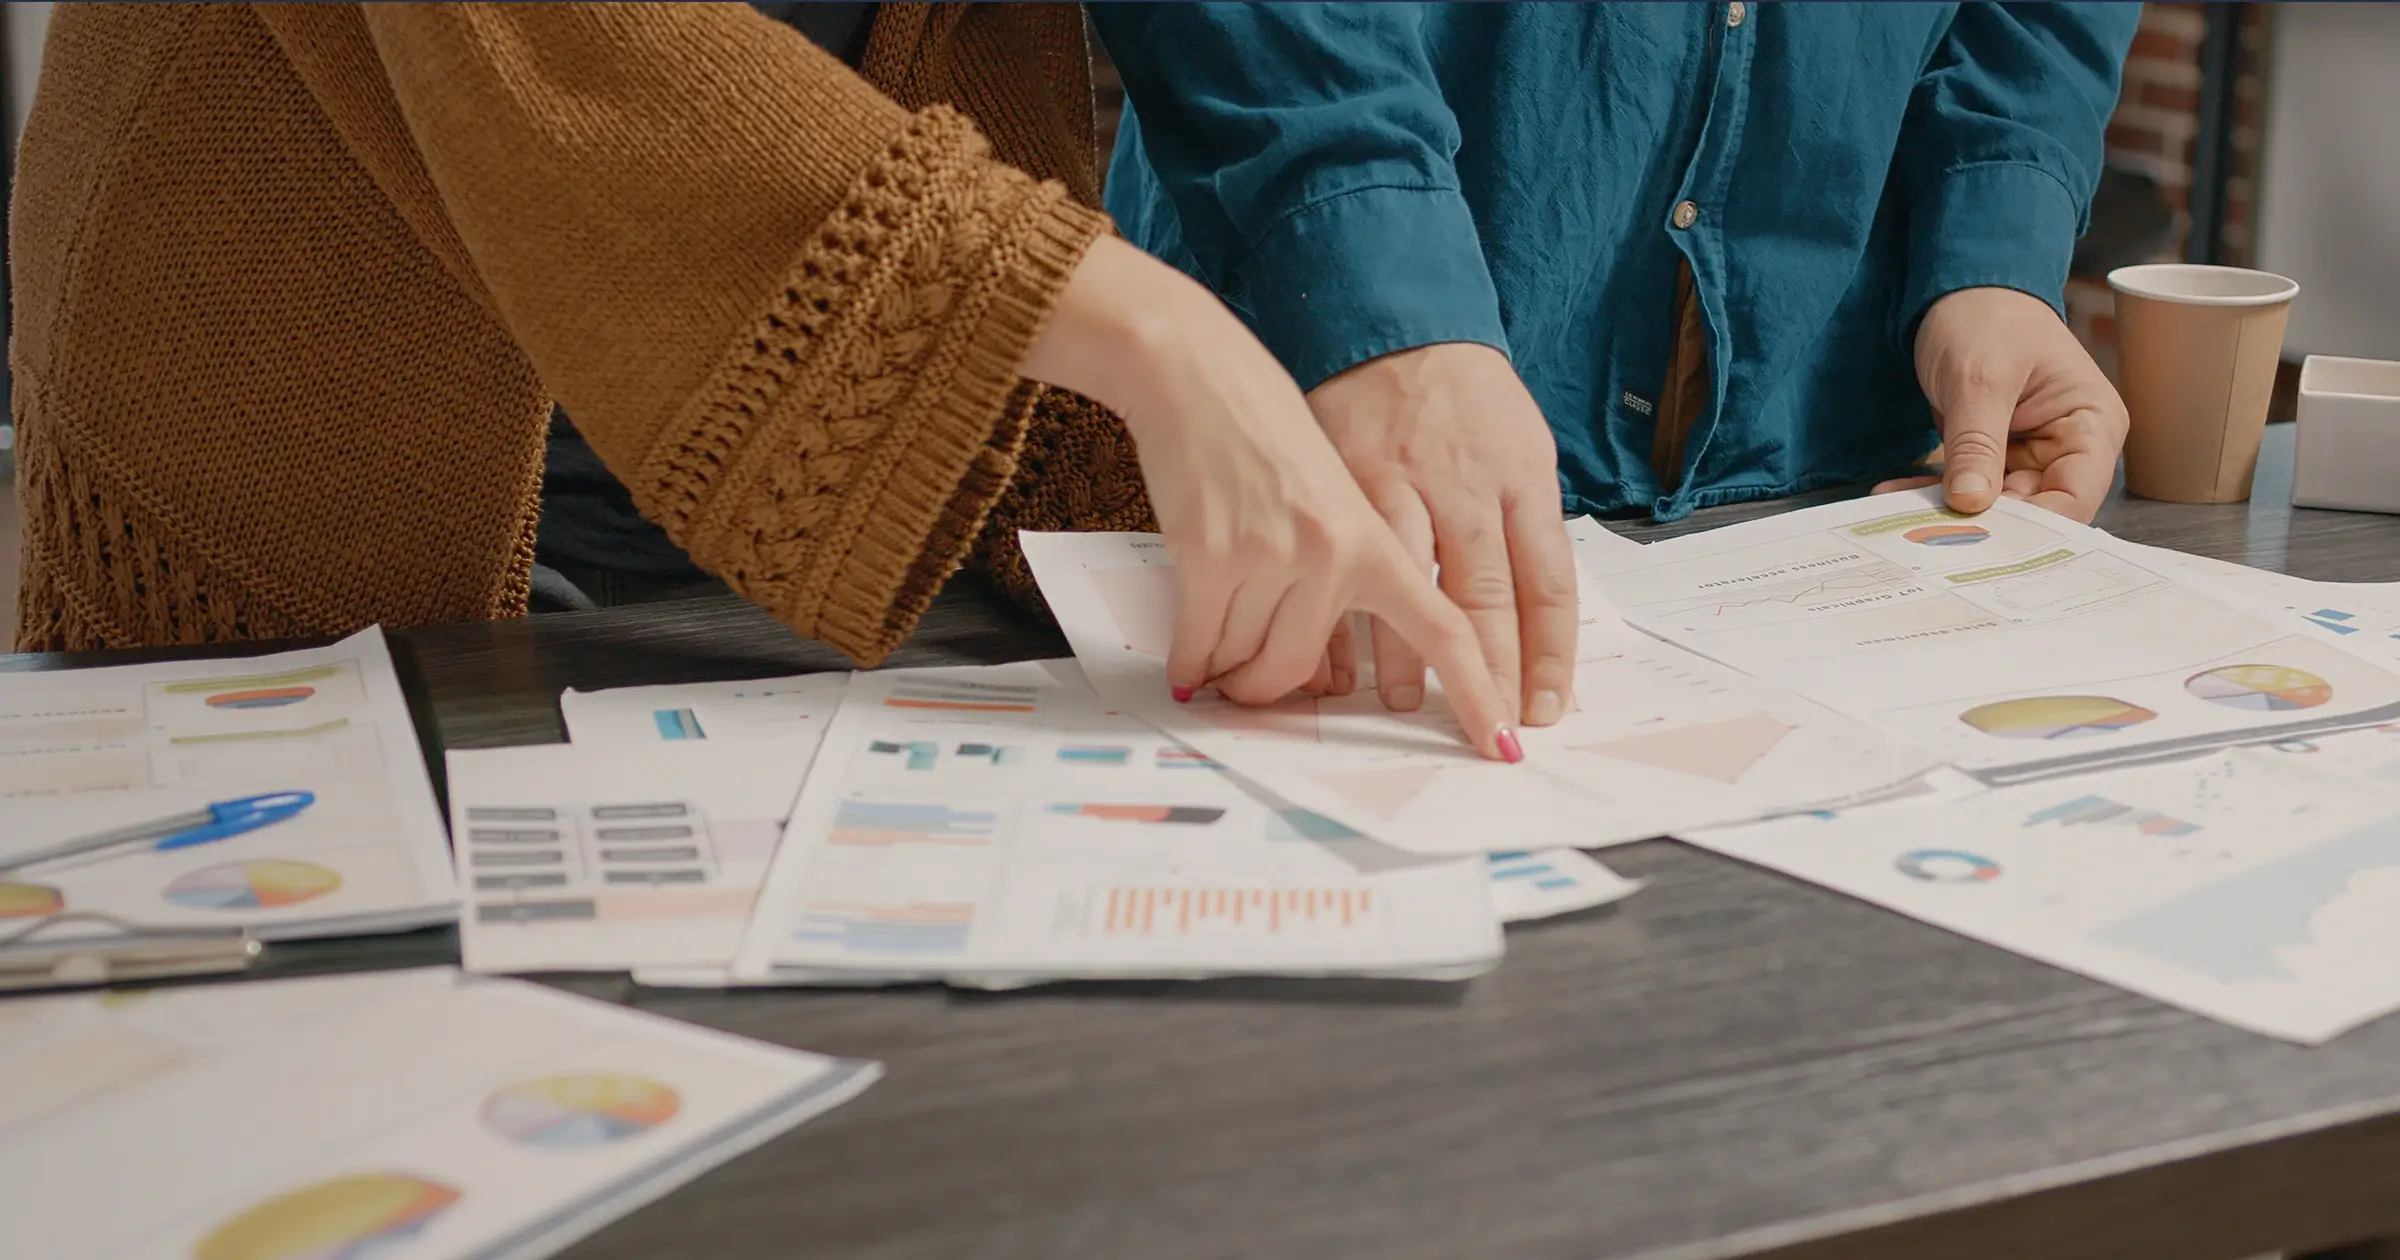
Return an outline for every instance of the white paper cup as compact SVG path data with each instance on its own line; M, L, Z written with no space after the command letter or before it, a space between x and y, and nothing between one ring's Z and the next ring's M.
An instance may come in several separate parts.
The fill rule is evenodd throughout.
M2290 279L2262 271L2197 264L2167 263L2120 267L2106 277L2114 293L2120 345L2119 385L2132 420L2124 454L2127 490L2142 497L2188 503L2233 503L2248 499L2277 372L2287 318L2300 286Z

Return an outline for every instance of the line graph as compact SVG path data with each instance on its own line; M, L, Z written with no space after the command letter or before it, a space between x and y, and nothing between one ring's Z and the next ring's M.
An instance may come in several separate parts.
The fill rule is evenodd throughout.
M1717 590L1661 607L1655 615L1672 619L1696 633L1760 626L1902 600L1927 593L1929 587L1914 574L1898 564L1879 559L1851 558L1848 563L1750 585L1736 580Z

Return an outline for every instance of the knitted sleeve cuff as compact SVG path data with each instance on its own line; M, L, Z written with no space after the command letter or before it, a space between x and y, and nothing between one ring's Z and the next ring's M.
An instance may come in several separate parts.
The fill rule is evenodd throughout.
M801 632L871 666L896 647L967 552L991 506L1006 488L1036 389L1016 373L1073 269L1109 220L1063 192L985 159L983 141L963 116L938 106L917 114L854 183L843 203L800 251L784 284L709 381L646 453L632 486L638 503L706 568Z

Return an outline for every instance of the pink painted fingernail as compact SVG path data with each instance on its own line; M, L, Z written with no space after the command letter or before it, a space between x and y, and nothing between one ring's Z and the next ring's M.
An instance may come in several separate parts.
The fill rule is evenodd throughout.
M1520 762L1524 759L1524 752L1514 731L1503 726L1495 735L1495 743L1504 760L1512 764Z
M1186 685L1177 685L1172 687L1171 692L1172 698L1178 703L1189 703L1195 695L1196 688Z

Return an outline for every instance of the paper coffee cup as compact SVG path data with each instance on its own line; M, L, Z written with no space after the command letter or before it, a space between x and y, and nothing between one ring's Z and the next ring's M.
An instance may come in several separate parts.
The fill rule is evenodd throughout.
M2126 487L2133 495L2190 504L2240 502L2249 496L2278 367L2288 313L2299 286L2290 279L2269 273L2232 267L2172 263L2129 266L2109 272L2119 333L2119 386L2132 421L2125 448Z

